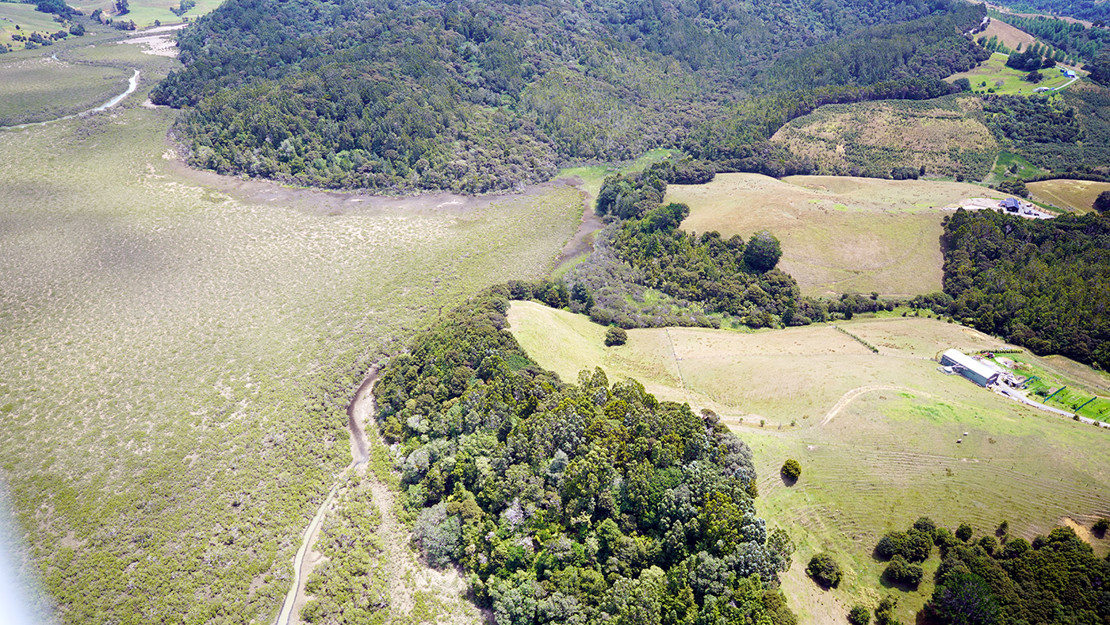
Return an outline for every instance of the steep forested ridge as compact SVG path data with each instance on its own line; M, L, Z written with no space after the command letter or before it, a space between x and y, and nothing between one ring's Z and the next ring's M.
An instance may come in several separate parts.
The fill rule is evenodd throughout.
M768 138L778 124L821 103L885 97L931 97L951 90L939 78L977 63L983 52L962 34L983 12L953 0L830 0L821 4L675 0L645 3L608 0L566 5L551 0L479 2L350 0L230 0L180 35L181 57L187 68L170 76L151 94L154 102L186 108L175 129L193 164L223 172L269 177L293 183L393 191L440 189L475 192L509 189L521 183L547 179L563 162L627 159L655 146L684 147L709 159L722 120L734 120L732 130L750 126L757 131L742 133L744 142ZM815 65L837 66L821 73L824 93L764 100L749 110L738 104L753 94L808 93ZM814 53L791 57L775 70L778 58L814 44ZM758 111L769 120L755 125L745 111ZM739 146L734 144L726 156L737 161Z
M1051 220L1029 220L988 211L971 213L960 210L944 224L944 291L955 299L948 308L949 315L1041 354L1061 354L1086 363L1110 364L1110 218L1092 213L1081 217L1064 215Z
M467 303L415 338L410 352L394 358L383 370L375 390L383 435L397 446L410 507L418 511L414 534L431 563L463 566L478 602L490 606L499 624L628 622L673 624L696 622L774 623L787 625L796 622L774 584L778 573L788 568L792 545L782 529L769 532L754 511L755 479L750 450L710 413L695 415L687 405L658 401L633 380L610 384L601 370L581 375L577 385L565 384L530 361L505 327L509 288L495 287Z

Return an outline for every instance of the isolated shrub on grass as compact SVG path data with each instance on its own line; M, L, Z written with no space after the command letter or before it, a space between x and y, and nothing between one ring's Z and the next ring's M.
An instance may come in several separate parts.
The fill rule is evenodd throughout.
M893 583L905 586L914 587L918 586L923 577L923 571L922 567L909 563L900 555L895 555L891 560L883 573L883 577Z
M839 566L830 554L824 552L814 555L811 559L806 569L806 573L817 583L823 587L828 588L832 588L837 587L841 579L842 574Z
M1110 519L1104 518L1100 518L1093 524L1092 529L1093 533L1100 538L1104 536L1110 528Z
M607 331L605 337L605 346L613 346L624 345L627 341L627 333L624 329L617 327L610 327Z
M865 606L857 604L851 608L847 618L849 625L869 625L871 621L871 613Z
M900 621L897 620L894 615L894 610L897 604L897 598L893 596L886 596L879 604L875 611L875 621L876 625L901 625Z
M783 478L792 483L797 481L801 474L802 470L799 462L794 459L788 459L782 466L780 472Z

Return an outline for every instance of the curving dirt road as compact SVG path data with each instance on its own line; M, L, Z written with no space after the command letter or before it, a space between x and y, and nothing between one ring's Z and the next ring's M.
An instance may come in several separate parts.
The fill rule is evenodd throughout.
M352 461L345 470L338 475L327 496L319 507L303 535L302 540L294 559L294 577L276 621L274 625L288 625L298 622L297 614L306 601L305 587L308 576L319 562L318 558L306 557L316 540L319 529L334 500L338 487L342 484L349 472L366 463L368 459L368 449L363 425L373 412L374 403L372 390L378 374L378 365L370 369L347 408L348 422L347 426L350 434Z
M881 390L886 390L899 391L903 390L919 394L926 394L921 391L892 385L866 385L847 391L827 413L819 425L823 426L827 424L834 418L849 404L859 397L869 392Z

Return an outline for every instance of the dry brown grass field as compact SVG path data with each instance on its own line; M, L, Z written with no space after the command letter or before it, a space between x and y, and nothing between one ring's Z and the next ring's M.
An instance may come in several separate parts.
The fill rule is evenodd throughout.
M1079 213L1086 213L1093 211L1093 203L1101 192L1110 190L1110 183L1083 180L1067 179L1055 179L1028 183L1027 187L1035 200L1055 206L1062 209Z
M998 149L997 141L983 123L969 113L981 107L976 98L950 97L925 102L903 101L884 101L824 106L810 114L791 121L775 133L771 141L785 145L794 153L814 159L822 174L888 176L894 167L903 166L917 168L924 166L928 174L949 176L962 173L970 179L980 179L988 170Z
M793 565L782 581L791 606L806 624L842 623L848 606L857 601L876 603L886 592L899 594L901 620L908 623L932 590L929 580L913 593L884 588L878 580L883 567L870 553L884 531L903 529L923 514L950 528L967 521L980 533L991 532L1001 520L1008 520L1013 534L1030 538L1070 519L1087 528L1097 515L1110 514L1110 467L1103 461L1110 448L1110 432L1020 405L955 376L942 375L932 357L951 346L967 351L1003 347L1002 341L961 326L927 318L861 318L837 324L880 349L878 355L829 325L754 332L681 328L631 330L626 346L604 348L604 329L579 316L526 302L514 302L509 315L512 332L533 359L567 379L575 379L579 369L601 366L612 380L634 377L660 397L714 410L752 449L760 478L758 506L771 527L785 527L799 547ZM831 551L849 571L840 589L822 592L803 574L804 563L817 551ZM786 458L799 459L804 470L798 483L788 488L777 473ZM1092 540L1098 553L1110 551L1110 540ZM938 562L935 555L926 565L927 580ZM1048 365L1056 360L1030 358Z
M670 185L666 200L686 203L692 209L682 228L695 232L718 231L727 237L736 234L746 237L765 228L782 240L783 256L780 267L793 276L807 295L825 295L854 292L904 296L938 291L941 287L942 257L939 245L942 218L964 199L975 197L1005 197L989 189L964 183L925 181L897 181L863 178L808 176L790 177L779 180L755 174L722 174L706 185Z
M1020 44L1022 51L1037 41L1032 35L998 19L992 19L988 27L983 33L976 35L976 39L983 37L989 38L993 36L997 37L997 40L1012 50L1017 50Z

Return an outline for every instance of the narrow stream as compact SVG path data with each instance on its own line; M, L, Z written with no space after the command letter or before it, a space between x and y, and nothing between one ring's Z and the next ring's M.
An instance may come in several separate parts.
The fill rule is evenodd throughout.
M114 97L100 106L77 113L39 122L33 122L11 126L0 126L0 130L14 130L32 127L41 126L59 121L81 117L106 110L116 105L137 89L138 79L141 72L137 69L133 69L133 74L129 80L128 88L122 93Z

